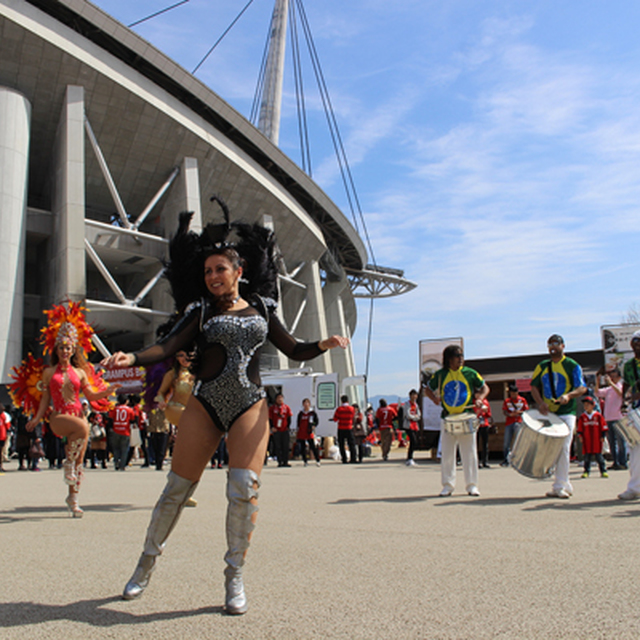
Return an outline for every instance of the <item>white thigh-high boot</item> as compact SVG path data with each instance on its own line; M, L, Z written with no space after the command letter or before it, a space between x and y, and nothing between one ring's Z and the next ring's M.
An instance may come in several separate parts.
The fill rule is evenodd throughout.
M126 601L139 597L147 586L157 558L162 553L166 541L177 522L184 506L195 490L198 483L181 477L171 471L167 477L167 483L154 509L147 532L142 554L133 575L125 587L122 596Z
M82 466L82 461L78 460L83 443L83 438L79 438L67 443L66 450L66 457L63 464L64 474L63 478L65 483L68 485L75 485L78 481L78 472Z
M244 614L248 608L242 577L242 570L246 553L249 547L251 534L255 527L251 517L257 512L258 507L250 501L258 498L258 490L260 486L260 480L257 474L249 469L230 468L228 472L227 491L228 505L227 509L226 530L228 548L224 558L227 565L224 571L225 577L225 608L227 613L234 615Z

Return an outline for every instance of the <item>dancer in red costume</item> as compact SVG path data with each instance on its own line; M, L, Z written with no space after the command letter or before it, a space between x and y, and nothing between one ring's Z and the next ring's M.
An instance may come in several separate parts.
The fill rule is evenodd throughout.
M42 330L45 353L51 352L51 366L44 368L41 380L42 395L35 415L25 426L31 432L42 420L52 404L53 408L49 421L51 429L57 436L66 438L66 459L64 463L64 480L68 487L67 505L72 517L82 517L83 512L78 503L78 494L83 475L82 464L88 440L89 427L83 413L80 398L81 391L96 409L104 409L108 404L98 403L112 393L119 385L107 386L86 359L86 351L94 350L90 339L93 331L84 318L83 308L78 304L70 302L67 309L64 305L56 305L52 310L44 312L49 316L49 325Z

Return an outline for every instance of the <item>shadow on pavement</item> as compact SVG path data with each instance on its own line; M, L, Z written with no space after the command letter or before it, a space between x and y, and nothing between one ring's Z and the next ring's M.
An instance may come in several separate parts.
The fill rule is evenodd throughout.
M51 519L52 517L65 518L69 517L68 509L63 505L59 506L22 506L9 510L0 510L0 525L13 523L27 520L32 521L36 521L44 519ZM88 513L93 512L103 512L116 513L143 510L150 510L150 507L136 507L130 504L113 503L111 504L104 504L82 505L82 510Z
M435 496L410 496L392 497L386 496L388 497L364 498L359 499L357 498L346 498L327 503L333 505L347 505L363 503L406 503L423 502L435 498Z
M191 610L163 611L139 615L123 611L119 611L101 607L118 602L123 602L119 595L106 598L80 601L63 605L53 605L28 602L0 603L0 624L4 627L14 627L27 624L32 625L45 622L64 621L83 623L96 627L108 627L122 625L144 624L153 622L186 618L200 615L225 614L222 606L203 607Z

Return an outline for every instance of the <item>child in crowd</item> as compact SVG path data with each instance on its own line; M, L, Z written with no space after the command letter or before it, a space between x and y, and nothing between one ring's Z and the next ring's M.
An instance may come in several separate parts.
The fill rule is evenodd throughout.
M602 452L602 448L603 440L607 431L607 425L602 414L595 410L595 402L592 396L584 396L583 401L584 412L579 417L577 423L577 433L581 438L583 447L584 463L584 472L581 477L586 479L589 475L592 458L595 457L600 469L601 477L608 478L605 461Z

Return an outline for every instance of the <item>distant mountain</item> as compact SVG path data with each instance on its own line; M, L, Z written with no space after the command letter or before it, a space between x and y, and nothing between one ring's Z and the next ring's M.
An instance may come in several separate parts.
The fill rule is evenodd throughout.
M383 398L386 400L387 404L400 403L406 402L408 399L408 397L402 397L392 394L387 395L379 395L373 396L369 398L369 402L375 411L379 406L379 400Z

